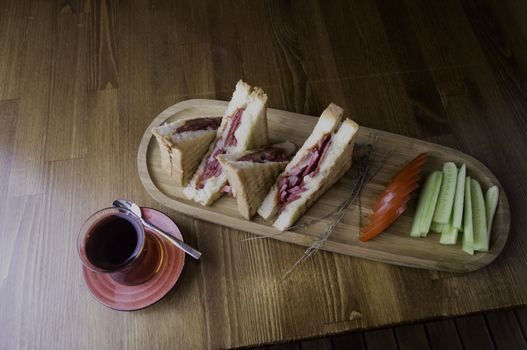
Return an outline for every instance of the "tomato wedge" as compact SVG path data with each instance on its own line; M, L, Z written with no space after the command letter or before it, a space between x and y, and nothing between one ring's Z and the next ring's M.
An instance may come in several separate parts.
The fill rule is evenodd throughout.
M373 223L361 229L361 234L358 238L362 241L368 241L376 236L381 233L397 219L406 209L406 203L402 207L390 208L391 210L387 212Z
M372 209L373 213L377 212L380 208L388 203L406 198L407 196L409 199L409 195L418 187L418 181L401 186L393 190L384 192L380 200L375 203Z
M410 199L410 196L405 196L405 197L393 200L394 201L387 202L383 205L377 210L371 214L370 219L370 224L376 221L381 217L383 217L387 213L407 204Z
M411 193L417 189L425 163L428 157L426 153L420 154L411 161L395 175L390 183L382 193L372 207L372 213L370 216L370 223L366 226L361 228L359 238L362 241L368 241L384 231L388 227L399 218L406 209Z
M395 176L392 180L392 182L396 181L402 178L407 178L409 174L411 174L415 173L415 169L418 168L422 168L427 159L427 154L425 153L421 153L409 163L397 174Z

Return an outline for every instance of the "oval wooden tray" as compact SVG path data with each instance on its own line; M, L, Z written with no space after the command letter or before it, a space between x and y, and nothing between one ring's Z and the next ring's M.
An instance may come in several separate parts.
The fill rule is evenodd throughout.
M508 200L498 180L487 167L471 156L450 148L378 130L361 127L356 138L356 143L369 143L374 146L373 167L384 161L382 168L372 181L363 189L360 209L357 202L349 207L343 219L322 248L326 250L402 266L457 272L469 272L483 267L491 262L502 250L507 240L510 226L510 214ZM359 223L365 223L373 202L394 175L402 166L421 152L428 152L430 158L424 170L441 169L444 161L454 161L459 165L465 163L470 176L480 181L484 190L493 184L500 186L499 203L494 221L489 253L479 252L472 256L462 251L459 242L455 245L439 245L439 234L430 233L427 238L410 238L409 233L416 203L415 197L411 202L409 208L385 233L366 243L358 241ZM210 115L222 115L228 102L196 99L183 101L168 108L155 118L144 133L138 152L138 172L143 185L153 198L162 204L177 211L197 218L259 235L268 235L278 233L270 224L257 217L251 221L244 220L238 213L235 199L224 196L210 207L204 207L185 198L180 187L176 187L170 177L160 166L160 155L157 142L150 132L152 127L184 117ZM268 123L271 143L289 140L301 145L311 132L317 121L315 117L268 108ZM357 170L352 166L349 172L325 194L316 203L300 220L321 217L342 202L353 187ZM308 227L282 233L272 238L309 247L326 226L323 221ZM391 156L385 157L389 151Z

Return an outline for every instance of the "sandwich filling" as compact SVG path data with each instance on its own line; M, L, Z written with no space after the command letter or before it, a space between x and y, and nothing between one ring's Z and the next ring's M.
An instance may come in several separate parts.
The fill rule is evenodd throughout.
M282 162L290 160L290 156L286 154L285 150L281 148L273 147L268 147L267 149L247 154L236 160L239 161L248 161L256 163L278 162Z
M302 193L306 190L305 182L304 180L306 176L315 177L318 173L320 169L320 166L328 151L331 140L331 134L324 134L321 138L309 151L300 162L287 173L278 180L278 201L282 209L288 204L300 198Z
M221 117L207 117L205 118L192 119L185 122L185 124L179 127L175 131L175 133L180 133L192 131L196 131L207 130L205 131L217 130L221 123Z
M227 135L225 139L224 145L227 146L236 146L237 144L237 140L235 136L235 131L237 130L241 123L241 118L244 111L244 108L239 108L231 119L229 124L230 128Z
M291 154L286 153L285 149L271 146L265 149L246 154L236 159L235 161L240 162L264 163L273 162L286 162L290 160ZM231 185L227 185L223 187L222 191L228 195L235 197L235 193L234 193Z
M222 168L216 157L219 155L227 153L225 147L234 146L238 144L234 134L240 125L241 124L241 120L244 110L243 108L239 108L233 116L229 119L227 127L228 129L227 135L223 141L220 138L213 152L211 153L206 162L201 175L196 183L196 189L203 189L205 181L213 177L217 177L222 173Z

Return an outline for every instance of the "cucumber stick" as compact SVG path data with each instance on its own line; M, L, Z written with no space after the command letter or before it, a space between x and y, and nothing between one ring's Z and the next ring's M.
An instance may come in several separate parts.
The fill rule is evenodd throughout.
M470 177L467 176L465 180L465 189L464 208L463 227L462 250L472 255L474 254L473 230L472 209L471 192Z
M430 200L427 204L423 213L423 216L421 224L421 237L426 237L429 232L436 206L443 178L443 172L437 171L432 174L435 174L434 185L431 195Z
M499 190L497 186L493 186L489 188L485 194L485 206L486 210L487 228L487 236L490 241L490 236L492 225L493 220L495 213L497 207L499 194Z
M433 217L433 221L439 223L448 225L452 210L456 188L456 184L458 173L456 165L452 162L446 162L443 167L443 177L435 211Z
M463 212L465 193L465 187L466 167L464 163L460 169L458 175L456 185L456 189L454 198L454 202L452 216L453 214L452 222L452 226L458 229L461 229L462 225Z
M443 225L443 229L441 233L440 244L456 244L459 230L457 228L453 227L452 216L451 222L448 224Z
M435 171L428 176L426 180L420 195L414 219L411 230L411 236L414 237L426 236L429 231L435 209L443 175L441 171Z
M486 223L487 223L486 216L486 212L484 199L480 184L476 180L472 179L470 181L471 192L473 232L474 236L474 249L478 251L488 251L489 241L488 239Z
M432 222L431 227L430 225L430 230L437 233L441 233L443 230L443 228L444 224L436 223L437 222Z

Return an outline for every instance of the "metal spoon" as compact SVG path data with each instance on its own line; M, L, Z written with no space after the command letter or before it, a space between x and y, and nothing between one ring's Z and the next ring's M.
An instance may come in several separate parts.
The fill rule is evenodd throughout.
M138 217L141 221L144 226L159 234L192 257L199 261L201 253L177 238L165 232L153 224L150 223L143 219L141 210L139 206L135 203L129 200L119 199L112 203L114 207L118 207L126 209L130 211Z

